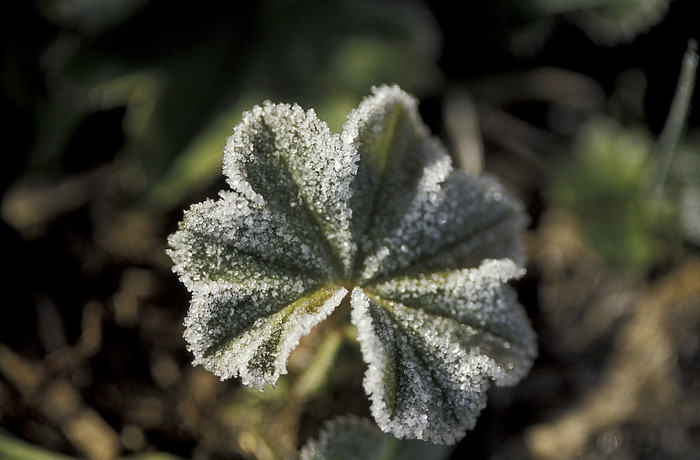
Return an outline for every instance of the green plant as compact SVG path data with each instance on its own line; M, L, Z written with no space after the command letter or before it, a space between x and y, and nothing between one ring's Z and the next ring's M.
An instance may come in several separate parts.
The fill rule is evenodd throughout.
M650 195L649 188L654 172L653 155L653 140L647 131L626 129L612 119L602 118L588 123L578 136L573 148L574 158L561 171L553 182L549 195L551 201L568 210L577 217L582 232L603 260L613 267L635 269L643 272L656 263L665 252L663 246L673 228L670 203L665 198Z
M380 428L400 438L415 438L438 443L454 443L473 427L485 401L490 379L498 385L514 385L528 372L537 353L535 333L507 281L521 277L524 254L522 236L526 219L521 207L492 178L471 176L453 169L449 156L420 120L415 100L397 87L381 86L348 116L342 135L336 135L312 112L295 105L265 103L246 112L224 149L223 171L232 190L220 192L220 198L193 205L169 241L174 270L193 295L184 333L195 361L222 378L240 377L244 384L262 389L287 373L287 359L302 337L343 304L348 304L362 354L368 366L363 385L371 400L371 411Z
M629 128L610 118L599 116L588 122L578 134L573 146L573 160L557 172L549 191L549 200L577 217L582 233L604 262L611 266L646 273L673 253L673 248L681 245L683 239L697 243L698 206L696 197L698 170L697 154L692 146L683 143L698 64L697 45L691 40L685 54L675 95L663 130L656 141L646 127ZM680 150L681 158L674 161L675 152Z

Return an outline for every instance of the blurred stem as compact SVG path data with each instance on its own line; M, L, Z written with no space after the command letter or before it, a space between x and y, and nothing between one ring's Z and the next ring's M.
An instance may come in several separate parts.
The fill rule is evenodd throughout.
M682 62L682 66L677 87L671 105L668 116L658 140L657 147L658 168L652 182L652 193L656 194L660 193L673 157L682 136L689 113L689 109L695 82L698 64L697 44L696 40L690 40Z
M292 393L300 400L304 402L314 396L321 392L329 379L329 376L333 370L337 355L344 339L344 331L339 328L334 328L326 333L317 349L313 359L306 370L299 376L292 389Z

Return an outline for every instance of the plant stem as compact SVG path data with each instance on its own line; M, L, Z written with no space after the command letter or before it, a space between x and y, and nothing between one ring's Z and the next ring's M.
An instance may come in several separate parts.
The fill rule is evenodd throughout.
M652 182L652 194L661 194L662 187L673 157L682 136L688 116L695 82L698 64L697 44L696 40L690 40L682 62L682 66L677 87L671 105L667 119L661 132L657 144L657 157L659 161L657 170Z

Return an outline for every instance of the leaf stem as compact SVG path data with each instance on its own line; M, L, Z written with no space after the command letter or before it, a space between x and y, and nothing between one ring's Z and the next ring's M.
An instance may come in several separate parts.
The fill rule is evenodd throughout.
M678 83L671 105L668 116L658 140L657 147L658 168L651 184L651 190L653 194L660 194L674 154L681 139L690 111L690 104L693 93L698 64L697 41L690 39L684 56Z

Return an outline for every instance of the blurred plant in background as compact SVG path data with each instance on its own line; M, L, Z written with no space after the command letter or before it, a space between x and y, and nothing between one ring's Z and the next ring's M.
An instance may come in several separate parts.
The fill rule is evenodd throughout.
M663 20L668 10L670 0L526 0L523 5L525 24L516 30L511 39L511 47L517 53L533 54L541 50L543 43L550 38L558 22L566 22L576 25L593 41L602 45L613 46L633 41L635 38Z
M692 159L693 155L684 150L683 165L667 178L669 168L674 164L674 156L682 140L692 95L698 62L696 44L692 41L685 57L676 96L664 128L656 143L644 127L624 128L614 119L592 119L578 133L573 146L574 160L565 164L565 170L556 174L549 195L550 201L575 215L583 233L606 262L616 267L646 273L659 264L678 254L684 237L694 239L691 221L697 220L692 201L688 201L697 171Z
M545 16L554 15L564 15L568 20L580 25L589 37L594 40L609 45L615 45L621 42L630 41L662 20L667 12L670 0L534 0L535 8Z
M419 93L429 91L438 81L437 59L440 41L439 31L428 10L418 2L325 1L265 1L234 5L212 1L197 6L184 2L142 1L132 0L112 3L109 7L90 1L45 2L45 16L63 30L42 58L47 71L50 96L44 102L29 167L62 163L70 137L94 115L112 110L123 111L124 145L121 154L129 166L139 168L131 173L140 179L139 189L159 205L171 206L195 188L202 188L219 176L221 143L247 107L264 99L293 100L315 108L338 131L347 113L370 86L391 80Z
M593 120L579 133L574 148L575 161L565 164L565 170L557 175L550 192L550 200L576 216L583 232L605 261L616 267L647 270L664 255L668 254L663 247L664 239L669 240L677 229L673 222L671 202L649 193L655 166L653 159L654 145L648 133L641 130L629 130L620 126L614 119Z

